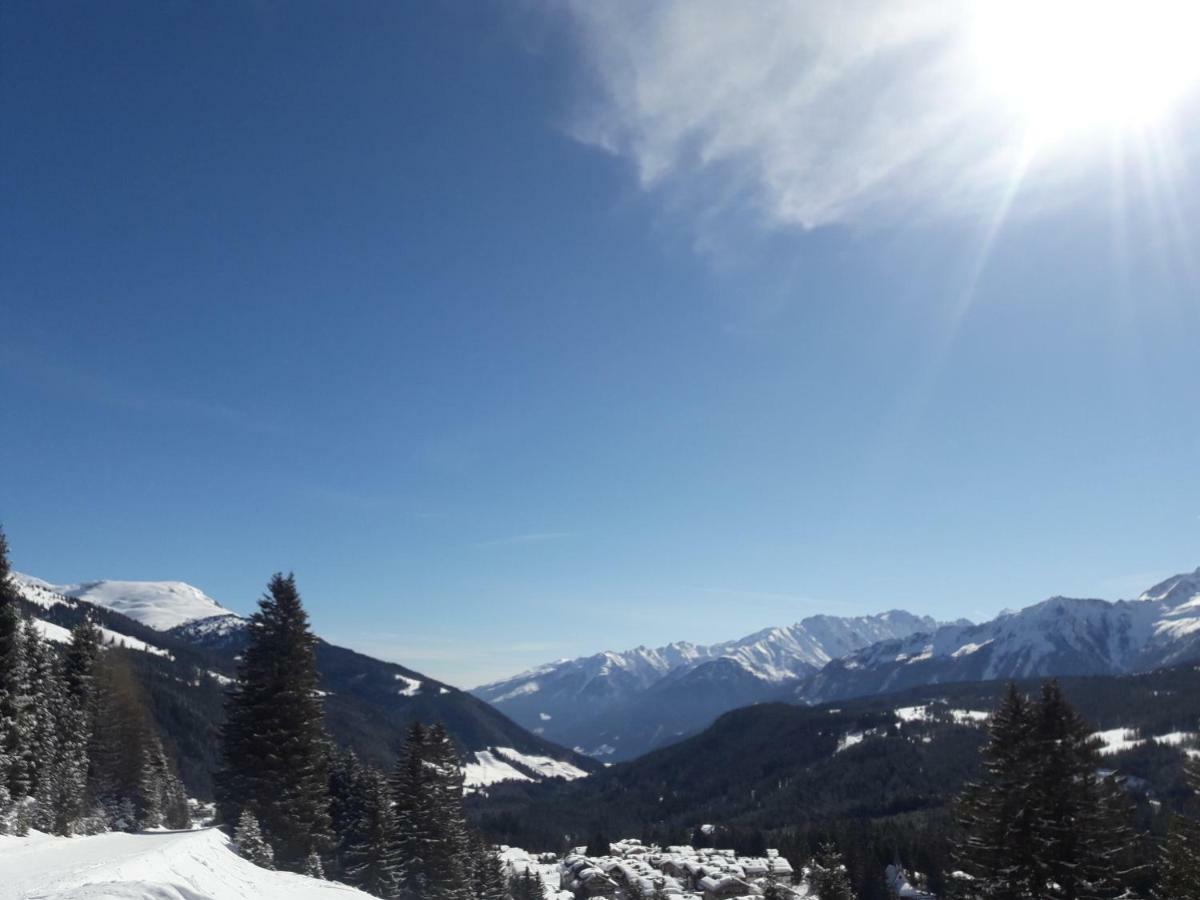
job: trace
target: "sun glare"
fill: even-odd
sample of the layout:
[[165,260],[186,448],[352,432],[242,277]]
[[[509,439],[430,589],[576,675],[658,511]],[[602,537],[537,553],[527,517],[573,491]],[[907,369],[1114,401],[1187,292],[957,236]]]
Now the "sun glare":
[[1200,29],[1200,0],[999,0],[979,3],[974,24],[975,55],[990,90],[1022,120],[1039,141],[1054,140],[1088,131],[1117,132],[1147,127],[1162,119],[1200,79],[1200,51],[1196,42]]

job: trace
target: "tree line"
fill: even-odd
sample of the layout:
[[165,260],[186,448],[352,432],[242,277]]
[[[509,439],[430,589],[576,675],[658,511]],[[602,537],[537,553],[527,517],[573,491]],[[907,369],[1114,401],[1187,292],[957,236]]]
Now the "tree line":
[[61,650],[42,635],[37,622],[21,613],[17,589],[12,581],[6,537],[0,530],[0,832],[22,834],[33,828],[58,835],[91,834],[109,830],[188,827],[190,816],[185,791],[170,762],[140,690],[130,672],[123,651],[104,647],[102,631],[88,620],[75,626]]

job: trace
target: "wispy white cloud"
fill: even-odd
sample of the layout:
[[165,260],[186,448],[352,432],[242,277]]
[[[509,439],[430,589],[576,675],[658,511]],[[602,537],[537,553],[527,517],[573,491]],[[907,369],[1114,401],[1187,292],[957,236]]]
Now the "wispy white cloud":
[[[825,226],[988,212],[1011,193],[1015,173],[1030,165],[1029,135],[1018,112],[998,102],[978,61],[976,4],[929,1],[847,0],[840,2],[677,0],[652,3],[575,1],[567,6],[573,31],[590,69],[592,92],[580,98],[567,127],[575,138],[633,162],[641,188],[655,192],[704,232],[743,214],[767,228]],[[1103,162],[1103,147],[1093,157]]]
[[483,548],[490,547],[502,547],[544,543],[574,537],[574,532],[554,531],[546,532],[530,532],[514,534],[475,542],[474,546]]

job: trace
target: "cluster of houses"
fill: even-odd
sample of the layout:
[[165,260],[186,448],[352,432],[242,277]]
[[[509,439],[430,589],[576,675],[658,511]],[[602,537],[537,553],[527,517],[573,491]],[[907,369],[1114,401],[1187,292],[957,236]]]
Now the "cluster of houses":
[[561,858],[531,855],[515,848],[502,848],[501,857],[511,874],[519,876],[528,870],[539,876],[553,900],[584,900],[588,898],[614,898],[668,896],[673,900],[723,900],[761,895],[766,884],[773,879],[786,892],[799,899],[807,895],[791,885],[794,873],[788,861],[772,849],[763,857],[739,857],[731,850],[675,846],[664,848],[644,845],[635,838],[611,843],[609,856],[588,857],[580,849]]
[[[666,896],[672,900],[732,900],[736,898],[760,898],[770,884],[775,886],[781,896],[804,900],[811,897],[804,883],[793,884],[795,874],[790,863],[775,850],[767,850],[764,857],[739,856],[731,850],[674,846],[663,848],[628,838],[611,844],[609,856],[587,856],[581,847],[561,858],[553,854],[534,855],[518,848],[502,847],[499,855],[510,877],[521,877],[528,872],[540,879],[546,900],[590,900],[595,897],[616,900],[652,900]],[[905,900],[935,900],[932,896],[916,889],[907,881],[902,869],[889,867],[888,879],[892,894]]]

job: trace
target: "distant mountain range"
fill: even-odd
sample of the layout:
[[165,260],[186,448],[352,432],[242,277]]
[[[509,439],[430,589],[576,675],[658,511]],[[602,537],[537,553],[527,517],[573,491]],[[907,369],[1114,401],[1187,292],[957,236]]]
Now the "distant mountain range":
[[[56,585],[27,575],[13,574],[25,608],[48,639],[59,643],[69,640],[69,628],[89,614],[102,628],[106,642],[132,651],[130,660],[180,764],[181,774],[194,796],[210,797],[212,771],[219,762],[217,729],[221,720],[225,690],[236,673],[237,659],[246,643],[246,619],[231,612],[197,588],[181,582],[98,581],[75,585]],[[443,722],[462,750],[469,784],[485,784],[504,778],[531,780],[581,777],[599,765],[526,730],[471,694],[405,667],[318,640],[317,655],[328,726],[334,738],[378,766],[392,765],[410,721]]]
[[965,621],[943,623],[901,611],[855,618],[813,617],[790,627],[769,629],[738,640],[707,646],[680,643],[554,662],[503,681],[476,688],[473,692],[533,731],[605,761],[627,760],[702,730],[721,713],[742,706],[778,700],[809,704],[893,692],[921,685],[1056,675],[1107,675],[1140,672],[1200,657],[1200,569],[1164,580],[1134,600],[1118,601],[1056,597],[978,625]]
[[795,685],[791,698],[812,703],[884,693],[924,684],[1048,676],[1107,675],[1146,671],[1200,657],[1200,571],[1170,577],[1147,590],[1136,600],[1116,601],[1056,597],[978,625],[954,624],[900,639],[884,641],[829,663],[819,672]]
[[726,710],[778,697],[784,688],[810,676],[833,660],[885,640],[931,632],[940,625],[933,619],[895,610],[878,615],[847,618],[815,615],[791,626],[766,629],[739,639],[706,646],[680,642],[653,649],[643,647],[551,663],[502,681],[475,688],[473,693],[534,732],[589,755],[609,761],[627,760],[701,729]]

